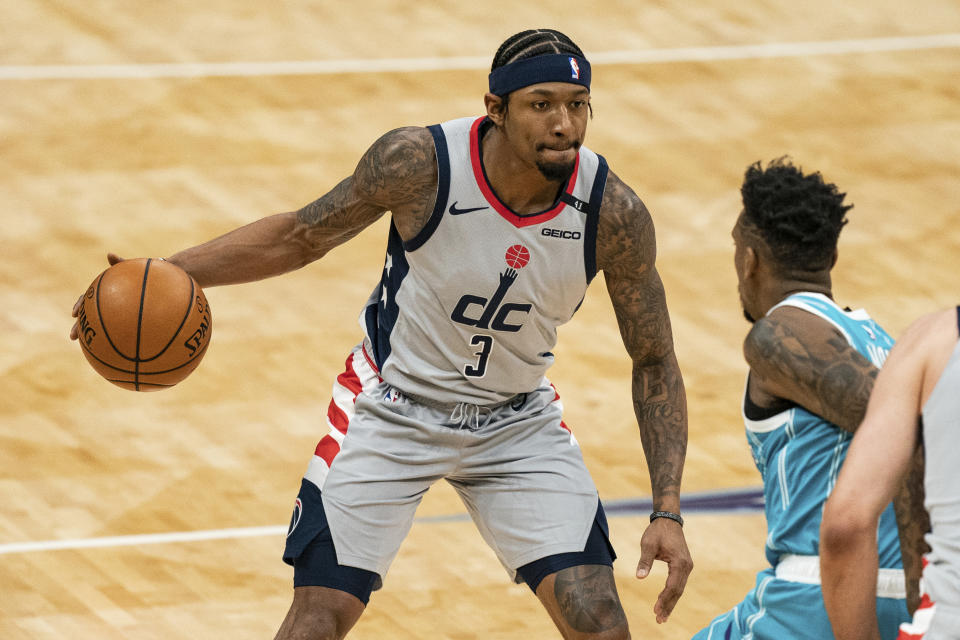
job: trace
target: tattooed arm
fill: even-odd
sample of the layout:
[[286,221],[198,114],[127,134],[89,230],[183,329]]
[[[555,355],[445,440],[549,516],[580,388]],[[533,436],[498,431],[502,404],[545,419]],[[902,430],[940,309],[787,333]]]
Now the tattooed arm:
[[[393,130],[382,136],[364,154],[352,175],[342,181],[328,193],[298,211],[269,216],[234,230],[203,244],[178,252],[167,259],[193,276],[202,287],[250,282],[290,272],[322,257],[333,248],[355,236],[378,219],[389,209],[393,214],[393,222],[404,239],[412,238],[425,224],[432,210],[437,188],[437,162],[432,137],[428,129],[411,127]],[[70,339],[78,339],[78,325],[75,321],[70,333]],[[82,296],[74,306],[72,314],[76,318],[82,305]],[[111,253],[107,258],[111,265],[123,259]]]
[[332,249],[355,236],[390,209],[401,237],[411,238],[422,228],[432,209],[437,187],[437,165],[432,137],[427,129],[408,127],[394,130],[384,135],[367,150],[351,176],[343,180],[328,193],[298,211],[268,216],[210,241],[175,254],[168,259],[193,275],[201,286],[209,286],[254,281],[292,271],[320,258]]
[[[671,326],[662,283],[655,267],[656,248],[654,228],[649,212],[633,191],[611,172],[608,177],[600,217],[597,246],[598,267],[603,271],[622,337],[632,361],[632,387],[633,403],[651,479],[654,510],[680,513],[679,495],[687,441],[687,414],[685,389],[674,350]],[[641,541],[642,552],[636,576],[645,578],[654,559],[666,561],[670,567],[667,582],[654,608],[658,622],[666,621],[682,592],[693,565],[680,526],[672,520],[660,518],[651,523]]]
[[750,367],[750,397],[758,406],[771,407],[786,401],[797,404],[849,432],[855,431],[863,418],[878,369],[855,349],[834,326],[804,310],[792,307],[782,307],[755,322],[744,343],[744,356]]
[[919,582],[923,571],[922,557],[931,550],[924,535],[931,530],[929,515],[924,505],[925,492],[924,485],[924,473],[925,469],[923,444],[921,441],[914,452],[898,492],[893,499],[899,534],[901,555],[905,578],[907,608],[911,616],[920,605]]
[[[744,344],[744,352],[751,369],[749,392],[753,401],[761,406],[775,406],[784,400],[797,404],[849,432],[857,431],[864,417],[879,370],[858,352],[832,325],[803,310],[790,307],[782,307],[755,323]],[[920,556],[929,549],[923,537],[929,529],[929,520],[923,505],[923,455],[914,455],[898,492],[893,498],[905,575],[908,608],[912,612],[919,603],[919,580],[922,569]]]

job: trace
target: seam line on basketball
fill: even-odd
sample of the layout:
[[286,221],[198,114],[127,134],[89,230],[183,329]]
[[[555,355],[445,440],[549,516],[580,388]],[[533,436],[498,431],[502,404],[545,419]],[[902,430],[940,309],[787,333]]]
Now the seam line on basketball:
[[141,339],[144,306],[144,302],[146,293],[148,276],[152,259],[148,258],[145,266],[141,290],[139,312],[138,311],[135,367],[134,382],[135,390],[140,391],[139,379]]
[[100,301],[100,291],[103,279],[109,269],[100,274],[96,284],[96,303],[97,315],[105,336],[111,347],[120,357],[126,360],[131,360],[131,358],[122,352],[113,341],[110,335],[108,328],[103,320],[103,316]]

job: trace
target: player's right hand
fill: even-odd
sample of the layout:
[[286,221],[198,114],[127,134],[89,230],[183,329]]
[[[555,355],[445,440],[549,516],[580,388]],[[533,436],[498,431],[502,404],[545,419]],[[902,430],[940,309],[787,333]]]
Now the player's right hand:
[[657,623],[661,624],[666,622],[683,592],[689,575],[693,568],[693,562],[683,534],[682,525],[665,518],[658,518],[651,522],[646,529],[641,539],[641,556],[637,569],[637,578],[642,579],[649,575],[654,560],[665,561],[668,566],[668,574],[664,589],[660,593],[654,607]]
[[[81,309],[86,292],[86,290],[78,299],[72,310],[72,317],[77,318]],[[69,337],[72,341],[78,339],[79,333],[79,323],[75,321],[70,331]],[[124,260],[124,259],[112,253],[108,253],[107,258],[109,265],[112,266]]]

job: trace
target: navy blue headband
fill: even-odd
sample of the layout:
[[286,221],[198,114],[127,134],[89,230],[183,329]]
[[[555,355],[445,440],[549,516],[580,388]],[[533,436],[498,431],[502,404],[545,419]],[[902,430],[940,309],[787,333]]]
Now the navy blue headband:
[[546,82],[563,82],[576,84],[586,87],[589,91],[591,78],[591,68],[589,62],[583,57],[564,54],[548,54],[525,59],[505,65],[493,70],[489,75],[489,92],[502,97],[518,89],[535,84]]

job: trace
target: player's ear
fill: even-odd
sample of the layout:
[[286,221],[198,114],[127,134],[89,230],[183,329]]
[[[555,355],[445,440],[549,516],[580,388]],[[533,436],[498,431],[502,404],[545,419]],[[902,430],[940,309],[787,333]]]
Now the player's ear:
[[838,250],[835,248],[832,255],[830,268],[832,269],[836,264],[838,259]]
[[747,246],[743,252],[743,263],[741,267],[744,279],[748,279],[756,273],[759,265],[759,257],[753,246]]
[[484,97],[484,101],[488,117],[498,127],[502,127],[506,114],[506,105],[503,98],[494,94],[487,92]]

